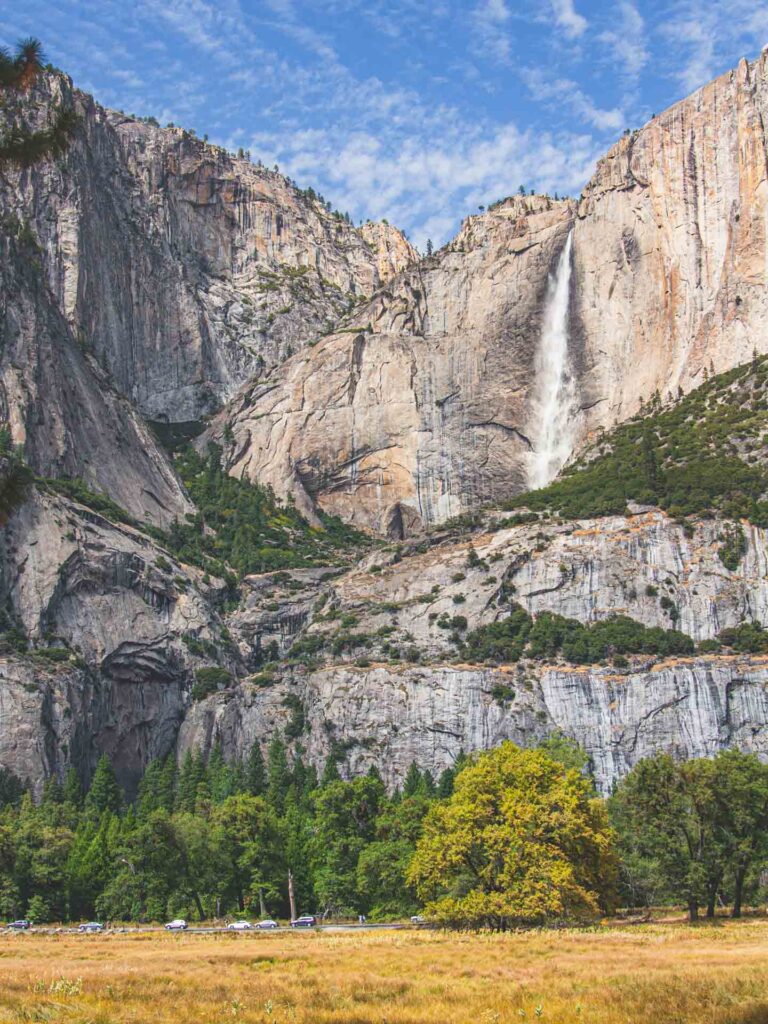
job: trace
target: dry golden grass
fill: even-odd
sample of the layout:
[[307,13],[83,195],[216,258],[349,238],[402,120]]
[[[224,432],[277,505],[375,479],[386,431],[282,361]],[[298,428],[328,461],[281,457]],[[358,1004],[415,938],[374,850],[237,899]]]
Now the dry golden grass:
[[480,935],[404,931],[398,932],[202,935],[143,934],[80,936],[33,934],[0,937],[0,1021],[59,1021],[77,1024],[216,1024],[233,1021],[368,1024],[403,1024],[542,1021],[563,1024],[768,1024],[768,921],[751,920],[691,928],[681,925],[654,925],[582,931]]

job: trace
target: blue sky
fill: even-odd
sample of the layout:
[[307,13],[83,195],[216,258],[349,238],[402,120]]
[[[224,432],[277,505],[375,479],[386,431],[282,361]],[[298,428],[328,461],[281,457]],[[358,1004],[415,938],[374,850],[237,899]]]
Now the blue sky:
[[516,190],[521,183],[539,190],[578,194],[597,158],[626,127],[632,128],[737,62],[741,56],[755,57],[768,41],[768,3],[755,0],[560,0],[452,2],[448,0],[91,0],[70,2],[0,0],[0,40],[7,44],[30,33],[42,39],[50,59],[106,105],[190,127],[231,148],[242,146],[270,165],[276,163],[302,186],[312,185],[356,219],[384,217],[404,228],[418,245],[451,237],[464,214]]

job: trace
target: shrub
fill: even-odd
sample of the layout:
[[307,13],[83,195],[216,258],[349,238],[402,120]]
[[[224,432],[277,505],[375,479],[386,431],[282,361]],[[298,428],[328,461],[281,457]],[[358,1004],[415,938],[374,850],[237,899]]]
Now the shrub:
[[725,528],[720,537],[721,544],[718,550],[718,555],[723,565],[732,572],[737,570],[746,552],[746,541],[743,530],[739,524],[731,524]]
[[218,666],[211,666],[198,669],[195,674],[196,681],[192,688],[191,694],[193,701],[200,701],[220,689],[229,686],[232,682],[232,677],[230,672]]

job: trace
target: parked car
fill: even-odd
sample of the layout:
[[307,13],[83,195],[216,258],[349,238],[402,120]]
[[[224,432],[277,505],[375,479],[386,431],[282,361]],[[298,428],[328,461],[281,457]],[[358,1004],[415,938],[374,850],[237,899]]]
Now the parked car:
[[275,929],[279,927],[278,923],[271,919],[266,919],[259,922],[256,926],[259,929]]
[[99,922],[88,922],[86,923],[80,923],[78,931],[81,933],[95,933],[102,932],[104,928],[103,924]]
[[26,919],[20,919],[15,921],[8,923],[7,927],[12,929],[19,930],[26,930],[30,928],[31,922]]
[[318,923],[315,917],[311,915],[303,915],[298,918],[291,920],[290,924],[292,928],[297,927],[313,927]]
[[410,919],[411,923],[415,925],[421,925],[426,923],[426,919],[421,915],[413,915]]
[[182,931],[187,929],[187,921],[184,919],[175,919],[165,924],[165,929],[169,931]]
[[253,928],[252,923],[246,920],[242,920],[229,923],[227,926],[227,930],[239,931],[252,930]]

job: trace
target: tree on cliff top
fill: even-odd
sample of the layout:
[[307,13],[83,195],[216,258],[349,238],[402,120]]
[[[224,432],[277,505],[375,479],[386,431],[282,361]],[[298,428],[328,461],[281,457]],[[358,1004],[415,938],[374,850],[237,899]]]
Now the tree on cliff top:
[[32,37],[19,42],[13,54],[5,48],[0,48],[0,112],[5,112],[8,120],[0,139],[0,169],[7,165],[26,167],[46,158],[60,156],[66,149],[80,118],[72,110],[59,107],[55,109],[50,127],[34,132],[19,120],[17,116],[8,114],[7,110],[10,99],[28,91],[35,83],[43,67],[43,56],[41,43]]
[[612,834],[602,802],[593,798],[591,787],[576,768],[567,768],[540,750],[521,750],[509,742],[479,757],[459,773],[452,797],[431,806],[407,877],[426,904],[426,912],[433,920],[459,926],[504,928],[523,923],[542,923],[556,919],[591,919],[607,909],[612,902],[616,873]]

